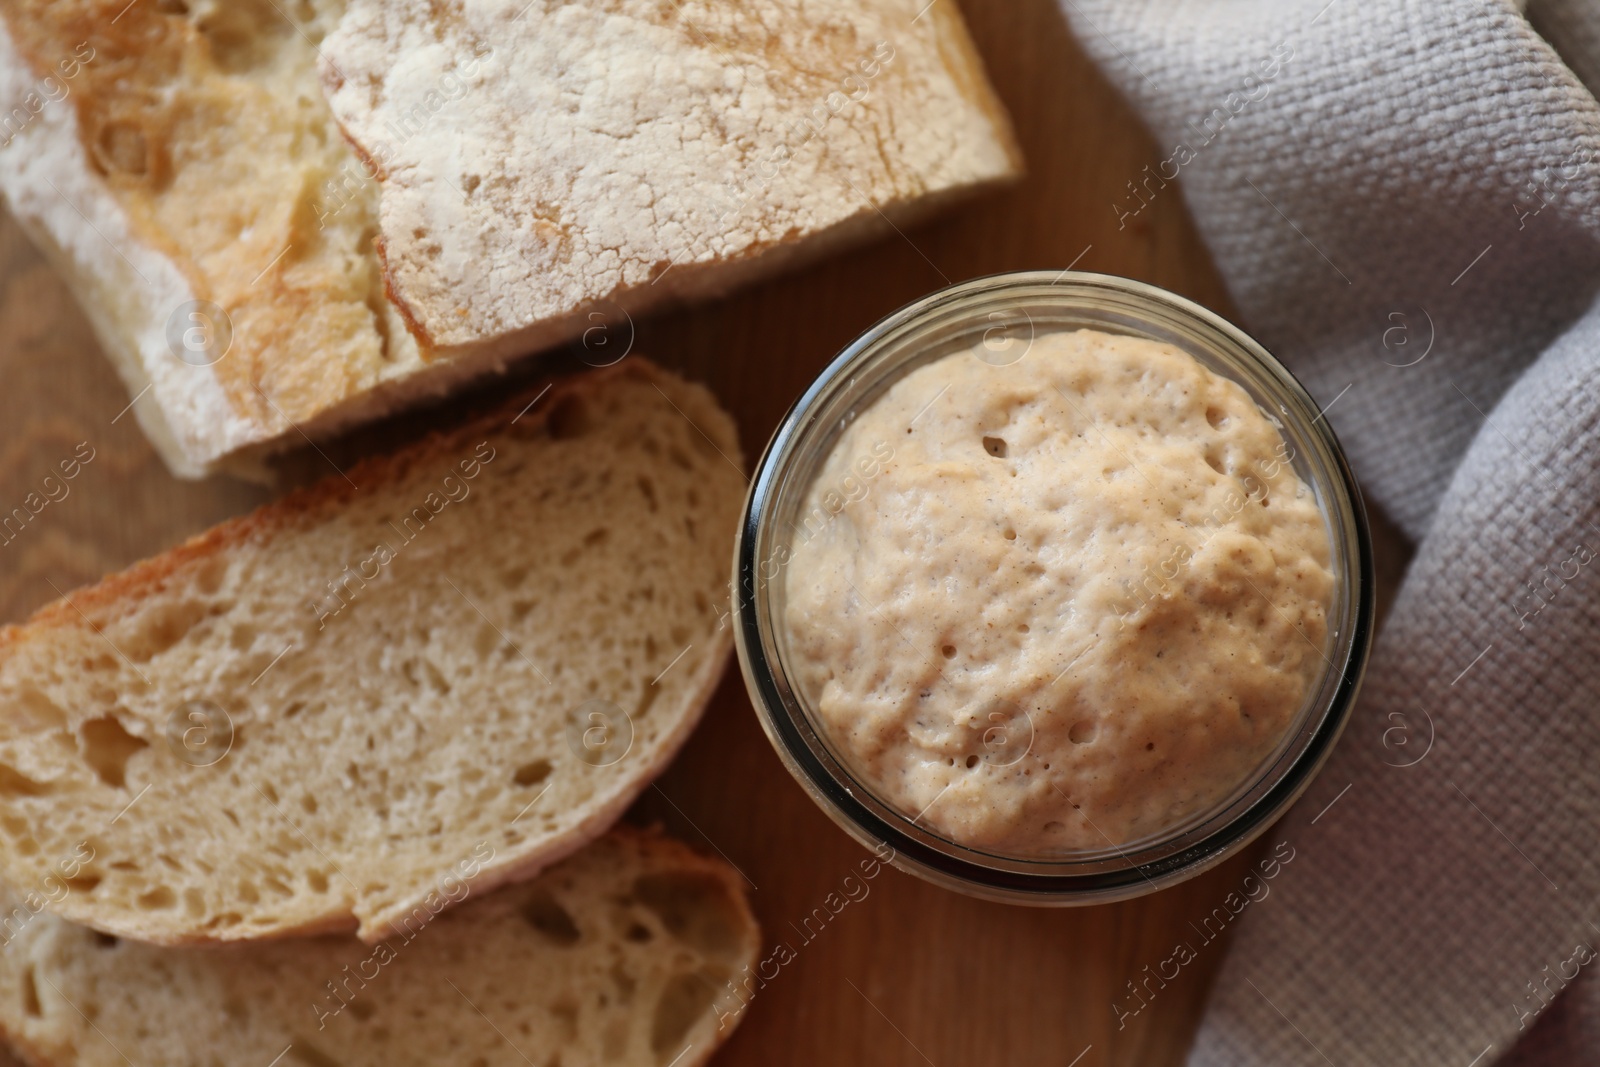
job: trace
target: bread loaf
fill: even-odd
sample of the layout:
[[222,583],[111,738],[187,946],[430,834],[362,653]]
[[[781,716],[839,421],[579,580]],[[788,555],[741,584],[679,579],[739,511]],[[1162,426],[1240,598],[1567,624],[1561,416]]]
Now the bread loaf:
[[414,931],[373,946],[333,937],[196,950],[150,946],[101,935],[46,914],[34,916],[8,891],[0,924],[0,1029],[34,1067],[218,1067],[391,1067],[477,1064],[481,1067],[599,1067],[692,1067],[705,1061],[740,1017],[726,1009],[728,981],[756,959],[759,934],[736,871],[664,837],[619,829],[527,884],[470,900]]
[[46,607],[25,625],[0,630],[0,878],[66,917],[117,935],[160,943],[234,940],[360,927],[360,937],[375,941],[410,926],[439,902],[440,879],[455,878],[476,892],[532,874],[603,832],[671,757],[692,728],[725,663],[729,632],[719,618],[744,482],[734,426],[705,391],[636,359],[568,380],[453,432],[354,468]]
[[669,298],[712,294],[803,257],[897,225],[1019,171],[1019,154],[954,4],[907,0],[758,0],[732,7],[707,0],[555,3],[544,0],[300,0],[4,0],[0,8],[0,116],[0,189],[19,219],[73,283],[136,401],[134,410],[173,470],[186,475],[250,466],[262,453],[381,414],[564,339],[628,332],[630,315]]

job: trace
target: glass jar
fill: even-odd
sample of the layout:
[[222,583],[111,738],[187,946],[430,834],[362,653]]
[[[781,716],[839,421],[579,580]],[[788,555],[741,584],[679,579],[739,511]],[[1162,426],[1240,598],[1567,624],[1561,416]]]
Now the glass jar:
[[[1157,287],[1117,277],[1077,272],[1020,272],[975,279],[936,292],[892,313],[843,350],[785,416],[757,465],[734,553],[735,635],[740,665],[761,724],[785,765],[819,806],[853,837],[908,872],[969,895],[1021,903],[1064,905],[1094,903],[1137,896],[1193,876],[1240,850],[1268,828],[1307,787],[1334,745],[1351,710],[1369,653],[1374,601],[1371,550],[1362,501],[1337,440],[1306,391],[1261,345],[1214,313]],[[1244,388],[1287,443],[1295,472],[1315,495],[1327,529],[1333,582],[1322,668],[1278,747],[1233,794],[1146,839],[1092,851],[1031,855],[1000,854],[968,847],[929,828],[880,798],[872,782],[853,772],[800,690],[786,657],[785,574],[797,518],[817,471],[849,422],[903,375],[963,349],[999,366],[1018,360],[1041,333],[1084,328],[1170,343]]]

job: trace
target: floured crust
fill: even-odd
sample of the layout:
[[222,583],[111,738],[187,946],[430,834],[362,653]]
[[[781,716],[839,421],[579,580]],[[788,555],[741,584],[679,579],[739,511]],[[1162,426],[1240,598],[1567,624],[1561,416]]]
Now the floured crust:
[[[355,0],[323,48],[322,73],[335,114],[356,146],[382,166],[381,231],[392,289],[427,342],[446,350],[494,342],[572,312],[598,297],[649,304],[657,282],[676,273],[675,286],[710,286],[734,278],[748,260],[928,196],[1011,177],[1018,168],[1017,150],[951,6],[917,21],[919,4],[895,0],[866,5],[844,0],[804,8],[773,0],[734,9],[715,4],[662,5],[645,0],[549,7],[512,0],[475,0],[444,10],[423,0]],[[511,56],[518,76],[505,76]]]
[[[44,885],[80,840],[89,842],[88,885],[50,905],[60,915],[111,933],[162,944],[202,943],[348,930],[374,942],[401,930],[432,897],[435,881],[479,839],[492,845],[463,876],[475,893],[531,876],[602,834],[670,761],[692,730],[726,664],[730,636],[714,617],[741,492],[736,429],[707,392],[635,358],[512,400],[500,411],[386,457],[372,459],[43,608],[27,623],[0,631],[0,811],[8,812],[0,870],[13,885]],[[187,766],[167,716],[198,698],[223,706],[239,751],[222,763]],[[607,700],[626,720],[627,749],[613,761],[585,766],[567,721],[591,699]],[[455,474],[462,503],[410,541],[409,516],[455,461],[475,453],[484,459],[482,476]],[[176,873],[118,866],[139,860],[143,835],[155,835]],[[110,778],[95,761],[94,730],[109,731],[122,761]],[[226,887],[196,869],[285,889],[284,900]],[[381,537],[392,546],[387,557],[352,587],[351,569]],[[251,834],[285,852],[249,859]],[[499,501],[520,499],[521,523]],[[191,620],[170,632],[174,608]],[[344,692],[330,672],[354,678]]]
[[[0,91],[42,104],[0,155],[0,194],[71,282],[136,402],[133,410],[174,472],[194,477],[224,466],[248,474],[274,448],[327,435],[502,369],[509,360],[580,335],[601,315],[719,292],[917,217],[1018,171],[1017,150],[953,5],[937,5],[921,18],[901,0],[799,13],[793,0],[768,0],[760,19],[774,28],[758,39],[693,4],[659,23],[631,0],[603,19],[613,29],[551,44],[551,19],[596,23],[599,0],[547,15],[539,5],[473,3],[457,8],[399,0],[305,0],[190,0],[185,4],[107,0],[6,0],[0,4]],[[222,308],[234,333],[226,356],[199,366],[174,354],[168,328],[196,300]],[[575,83],[608,118],[602,144],[577,143],[562,94]],[[318,49],[344,132],[317,82]],[[699,140],[674,139],[663,131],[696,122]],[[639,81],[641,55],[655,78]]]

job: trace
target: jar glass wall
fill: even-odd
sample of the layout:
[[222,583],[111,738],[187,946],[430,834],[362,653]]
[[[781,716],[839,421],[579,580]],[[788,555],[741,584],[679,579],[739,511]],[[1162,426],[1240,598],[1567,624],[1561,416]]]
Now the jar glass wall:
[[[907,870],[968,894],[1038,904],[1088,903],[1136,895],[1191,876],[1238,850],[1267,828],[1308,785],[1344,726],[1365,665],[1372,628],[1373,594],[1371,554],[1360,496],[1335,438],[1306,392],[1268,352],[1232,324],[1188,301],[1146,284],[1091,273],[1013,273],[970,281],[933,293],[883,319],[842,352],[787,413],[757,466],[734,554],[735,630],[740,664],[763,727],[789,771],[840,827]],[[1023,359],[1042,336],[1082,328],[1176,345],[1210,371],[1239,385],[1282,437],[1285,458],[1315,499],[1325,523],[1332,580],[1326,634],[1304,699],[1278,745],[1228,794],[1138,839],[1063,850],[972,847],[892,802],[828,730],[800,677],[785,621],[788,570],[818,472],[849,425],[899,380],[936,360],[964,351],[1000,369]]]

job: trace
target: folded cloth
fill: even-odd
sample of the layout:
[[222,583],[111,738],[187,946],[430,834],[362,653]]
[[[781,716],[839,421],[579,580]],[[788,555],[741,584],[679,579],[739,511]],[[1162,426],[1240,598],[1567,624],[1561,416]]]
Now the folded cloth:
[[1148,122],[1160,153],[1107,208],[1125,227],[1158,198],[1184,195],[1249,330],[1286,361],[1324,406],[1368,495],[1417,542],[1417,553],[1380,636],[1361,701],[1326,771],[1274,832],[1297,850],[1266,898],[1241,919],[1192,1055],[1195,1065],[1488,1065],[1538,1029],[1517,1063],[1591,1063],[1600,1015],[1600,905],[1600,505],[1600,105],[1580,77],[1600,86],[1600,7],[1591,0],[1398,2],[1243,0],[1060,0],[1077,37]]

